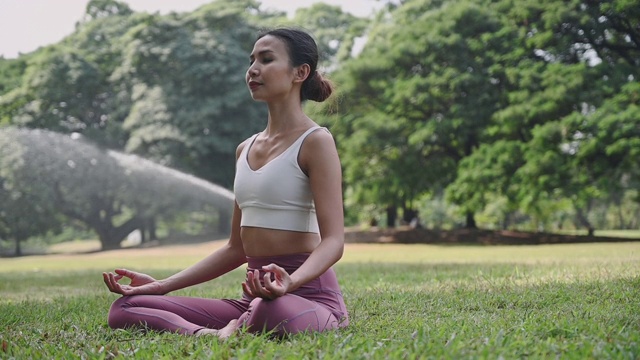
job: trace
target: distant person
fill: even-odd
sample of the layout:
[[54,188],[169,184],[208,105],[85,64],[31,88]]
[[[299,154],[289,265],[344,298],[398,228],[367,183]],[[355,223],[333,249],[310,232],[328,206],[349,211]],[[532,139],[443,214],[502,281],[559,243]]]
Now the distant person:
[[[319,126],[303,112],[302,103],[306,100],[322,102],[332,94],[333,86],[317,71],[318,49],[313,37],[298,29],[281,28],[261,33],[255,42],[246,76],[246,83],[254,100],[265,102],[269,108],[266,129],[250,137],[238,146],[234,189],[236,197],[230,237],[226,244],[196,264],[163,280],[157,280],[148,275],[124,269],[116,269],[114,273],[103,273],[104,281],[111,292],[125,295],[112,303],[107,323],[113,328],[137,327],[195,335],[211,334],[226,338],[242,327],[251,332],[271,332],[276,335],[292,334],[306,331],[325,331],[348,326],[349,320],[341,290],[332,267],[342,256],[344,247],[344,227],[340,162],[333,137],[327,129]],[[170,296],[164,294],[214,279],[244,264],[248,262],[246,279],[242,284],[242,296],[238,299],[217,299]],[[132,282],[128,286],[117,282],[128,277]]]

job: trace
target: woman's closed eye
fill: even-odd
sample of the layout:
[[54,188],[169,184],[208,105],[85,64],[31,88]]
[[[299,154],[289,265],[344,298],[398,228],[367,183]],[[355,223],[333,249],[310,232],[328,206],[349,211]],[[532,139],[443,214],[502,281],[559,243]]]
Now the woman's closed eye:
[[[273,61],[273,59],[269,58],[263,58],[265,59],[260,59],[259,61],[264,64],[267,64]],[[253,60],[252,58],[249,63],[250,66],[254,64],[255,62],[254,58]]]

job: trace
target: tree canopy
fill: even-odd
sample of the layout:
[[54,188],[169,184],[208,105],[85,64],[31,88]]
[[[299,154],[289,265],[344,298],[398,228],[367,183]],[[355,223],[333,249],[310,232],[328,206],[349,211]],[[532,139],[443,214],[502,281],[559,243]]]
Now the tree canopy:
[[[640,147],[640,87],[640,1],[542,0],[396,0],[368,19],[356,17],[335,6],[319,3],[300,9],[290,18],[283,12],[263,11],[259,0],[216,0],[191,12],[162,15],[136,12],[117,0],[91,0],[74,33],[58,43],[14,59],[0,59],[0,128],[8,127],[12,137],[34,128],[83,138],[82,143],[91,144],[91,158],[105,155],[104,165],[123,166],[113,154],[134,155],[229,188],[232,184],[237,144],[266,125],[266,108],[252,100],[243,81],[249,53],[260,29],[283,25],[307,28],[320,44],[324,69],[337,86],[338,94],[325,104],[304,104],[313,118],[328,126],[335,136],[343,160],[346,209],[350,223],[386,218],[392,226],[397,208],[406,222],[415,218],[431,204],[445,204],[456,212],[450,225],[510,227],[526,218],[529,228],[538,230],[567,223],[593,230],[606,225],[636,226],[640,207],[638,155]],[[7,138],[0,170],[0,237],[19,239],[60,228],[72,213],[53,206],[42,178],[51,176],[31,167],[20,156],[32,151]],[[120,206],[113,194],[136,186],[126,182],[102,194],[100,213],[105,214]],[[116,227],[126,223],[125,218],[145,218],[144,203],[130,202]],[[26,213],[41,214],[42,223],[27,231],[15,219]],[[64,141],[65,162],[83,163],[76,153],[80,142]],[[77,202],[69,209],[88,214],[90,204]],[[29,167],[33,184],[16,186]],[[42,163],[50,154],[43,154],[38,165],[55,172],[55,168]],[[75,198],[82,187],[78,186],[64,198]],[[65,168],[64,177],[79,172]]]
[[[443,193],[466,217],[466,226],[475,227],[474,215],[486,209],[489,204],[505,199],[502,225],[515,211],[526,214],[542,227],[553,214],[554,205],[567,198],[581,225],[593,230],[588,213],[595,201],[610,201],[610,194],[629,191],[637,193],[637,164],[629,164],[627,156],[639,134],[633,119],[639,115],[634,107],[638,77],[640,5],[637,1],[456,1],[410,0],[380,16],[368,34],[367,44],[359,57],[343,62],[335,75],[341,86],[340,100],[321,108],[337,134],[343,155],[348,198],[353,206],[365,207],[376,202],[381,208],[402,204],[410,208],[418,199]],[[609,117],[608,130],[604,129],[603,112]]]

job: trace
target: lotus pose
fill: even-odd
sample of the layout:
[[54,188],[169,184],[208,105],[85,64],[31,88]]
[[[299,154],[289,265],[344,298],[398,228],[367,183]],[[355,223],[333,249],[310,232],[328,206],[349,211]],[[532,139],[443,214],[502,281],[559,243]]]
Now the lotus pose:
[[[268,332],[278,335],[337,329],[348,325],[348,315],[333,266],[342,257],[344,246],[344,232],[340,161],[333,138],[327,129],[319,126],[303,112],[302,103],[306,100],[322,102],[333,92],[332,84],[317,71],[318,55],[317,45],[310,35],[297,29],[282,28],[260,33],[250,56],[250,65],[246,73],[246,82],[253,99],[268,104],[268,117],[265,129],[247,139],[238,146],[234,190],[236,198],[229,240],[220,248],[199,262],[165,279],[157,280],[148,275],[124,269],[102,274],[109,291],[123,295],[112,304],[107,321],[112,328],[139,327],[196,335],[211,334],[226,338],[242,327],[251,332]],[[242,296],[237,299],[217,299],[171,296],[167,293],[211,280],[241,266],[247,262],[246,280],[242,283]],[[128,285],[118,283],[123,278],[131,279]]]

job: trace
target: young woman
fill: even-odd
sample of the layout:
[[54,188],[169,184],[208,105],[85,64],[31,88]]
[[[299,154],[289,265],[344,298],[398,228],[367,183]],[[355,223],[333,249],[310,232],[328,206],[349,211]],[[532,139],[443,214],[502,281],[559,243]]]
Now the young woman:
[[[140,326],[152,329],[199,335],[210,334],[225,338],[242,326],[251,332],[267,331],[279,335],[310,331],[324,331],[348,326],[348,316],[339,285],[332,267],[343,255],[344,237],[340,162],[333,137],[325,128],[320,127],[302,111],[302,102],[306,100],[322,102],[332,94],[332,85],[317,72],[318,54],[317,45],[310,35],[300,30],[284,28],[265,32],[259,36],[250,55],[250,65],[246,74],[246,81],[252,98],[268,105],[268,118],[265,130],[249,138],[238,146],[234,189],[236,197],[230,238],[226,244],[198,263],[163,280],[157,280],[148,275],[124,269],[102,274],[109,291],[124,295],[112,304],[109,314],[109,325],[113,328]],[[243,293],[241,299],[209,299],[169,296],[164,294],[214,279],[244,264],[248,262],[246,279],[242,284]],[[130,285],[119,284],[121,278],[130,278]]]

